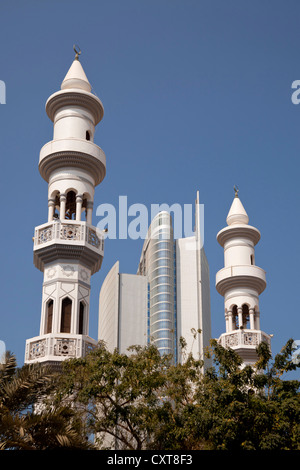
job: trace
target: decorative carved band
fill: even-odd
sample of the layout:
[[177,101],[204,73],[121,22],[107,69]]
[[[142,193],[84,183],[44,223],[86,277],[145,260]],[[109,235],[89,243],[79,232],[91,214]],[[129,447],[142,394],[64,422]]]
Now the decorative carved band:
[[240,346],[252,346],[257,347],[261,342],[265,342],[270,345],[270,340],[269,336],[260,331],[237,330],[230,333],[223,334],[220,339],[221,344],[226,348],[232,348]]
[[82,354],[85,355],[89,352],[94,349],[95,345],[92,341],[85,339],[61,337],[48,337],[46,338],[42,338],[38,340],[30,342],[29,339],[29,346],[28,350],[26,354],[26,361],[38,360],[44,358],[48,356],[55,356],[63,358],[81,357]]
[[41,175],[45,181],[49,182],[50,176],[53,171],[61,168],[70,167],[79,168],[89,172],[93,177],[95,181],[95,185],[98,185],[104,179],[106,172],[105,154],[101,150],[101,155],[102,161],[95,157],[86,153],[70,150],[68,151],[62,151],[49,154],[42,159],[39,164],[39,170]]
[[81,241],[85,241],[94,247],[102,251],[104,247],[104,242],[103,238],[99,238],[96,232],[96,230],[82,223],[72,224],[55,221],[42,228],[37,228],[35,239],[35,244],[40,245],[44,244],[50,241],[55,240]]
[[49,118],[53,121],[55,116],[56,112],[63,107],[68,106],[81,106],[90,110],[94,117],[94,124],[97,125],[102,119],[104,114],[104,110],[103,105],[100,99],[91,93],[86,92],[82,91],[80,92],[63,90],[55,93],[49,98],[46,104],[46,111]]
[[81,226],[75,225],[65,224],[61,224],[60,232],[60,236],[59,238],[63,240],[80,240],[81,238]]
[[59,259],[72,260],[77,260],[91,270],[92,275],[100,269],[104,253],[104,238],[101,233],[98,233],[95,227],[89,225],[84,221],[80,222],[74,221],[63,222],[58,219],[50,223],[36,227],[34,241],[34,265],[43,272],[45,265],[53,262]]

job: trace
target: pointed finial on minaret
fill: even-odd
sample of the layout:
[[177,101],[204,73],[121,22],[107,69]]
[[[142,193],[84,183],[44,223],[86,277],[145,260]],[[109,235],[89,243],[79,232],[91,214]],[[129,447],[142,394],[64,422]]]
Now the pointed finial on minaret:
[[238,194],[239,190],[237,186],[234,186],[235,196],[236,197],[238,198]]
[[81,50],[78,45],[74,44],[73,47],[73,49],[75,53],[75,60],[79,60],[79,55],[81,54]]

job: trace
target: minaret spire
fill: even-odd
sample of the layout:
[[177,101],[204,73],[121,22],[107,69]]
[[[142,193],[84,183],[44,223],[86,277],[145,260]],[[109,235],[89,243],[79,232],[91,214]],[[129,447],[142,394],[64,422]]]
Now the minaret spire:
[[61,85],[61,90],[72,89],[78,89],[90,92],[92,88],[82,66],[80,62],[78,57],[81,53],[80,48],[74,46],[74,50],[76,53],[75,57]]
[[100,269],[104,253],[104,242],[103,237],[92,224],[92,213],[95,188],[103,179],[106,173],[106,157],[100,147],[94,143],[95,126],[101,121],[104,112],[102,103],[91,91],[91,87],[78,57],[81,52],[79,46],[74,46],[75,57],[61,85],[61,89],[49,97],[46,104],[46,113],[53,123],[53,140],[45,144],[40,151],[39,168],[40,174],[48,184],[48,221],[35,228],[34,243],[34,265],[44,273],[40,330],[39,335],[26,341],[25,363],[40,361],[57,365],[66,358],[81,357],[97,342],[88,336],[90,292],[90,277]]
[[256,348],[260,342],[265,341],[270,345],[270,336],[260,330],[259,296],[264,290],[266,286],[266,280],[265,271],[255,264],[255,246],[260,239],[260,233],[256,228],[249,225],[249,218],[237,193],[237,189],[235,186],[235,195],[226,220],[228,225],[218,233],[217,240],[224,249],[224,261],[225,267],[216,274],[216,289],[224,297],[226,328],[226,332],[220,336],[219,341],[224,347],[229,347],[237,351],[245,364],[254,364],[257,359]]

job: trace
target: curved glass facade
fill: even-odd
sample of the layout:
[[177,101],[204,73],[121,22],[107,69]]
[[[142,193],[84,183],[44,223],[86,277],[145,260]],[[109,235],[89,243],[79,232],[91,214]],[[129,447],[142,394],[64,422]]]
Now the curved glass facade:
[[148,340],[154,343],[162,354],[172,354],[176,363],[176,310],[175,287],[176,289],[174,262],[175,257],[174,248],[172,221],[170,214],[166,212],[160,212],[153,220],[149,228],[148,237],[148,242],[140,264],[140,271],[147,275],[149,284],[148,295]]
[[[136,275],[122,274],[117,271],[117,276],[107,275],[100,292],[99,315],[99,337],[112,347],[117,347],[125,353],[130,345],[145,345],[150,342],[156,346],[161,354],[171,355],[175,364],[184,361],[187,353],[205,361],[205,367],[210,367],[212,361],[205,358],[204,348],[209,347],[211,335],[210,310],[209,268],[204,251],[201,247],[198,194],[197,196],[195,214],[195,232],[193,236],[174,239],[172,218],[169,212],[163,210],[153,218],[144,241]],[[185,338],[186,348],[181,347],[180,338]],[[195,339],[194,330],[202,332]]]

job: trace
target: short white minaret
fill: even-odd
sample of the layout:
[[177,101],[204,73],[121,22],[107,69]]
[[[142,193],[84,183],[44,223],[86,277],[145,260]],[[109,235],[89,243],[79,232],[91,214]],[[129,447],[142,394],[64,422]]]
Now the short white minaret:
[[104,179],[106,171],[106,160],[104,152],[94,142],[95,127],[103,117],[103,104],[91,91],[91,86],[79,61],[79,53],[75,48],[76,56],[61,85],[61,90],[51,95],[46,104],[46,111],[54,126],[53,140],[44,145],[40,152],[39,167],[40,174],[48,184],[48,222],[35,228],[34,241],[34,265],[44,273],[40,329],[39,336],[26,340],[25,363],[44,362],[56,365],[67,358],[83,357],[97,342],[88,336],[89,323],[90,281],[91,275],[100,269],[104,253],[104,238],[92,224],[92,213],[95,187]]
[[243,360],[244,364],[253,364],[257,361],[256,347],[263,341],[267,342],[270,348],[270,336],[260,330],[259,296],[264,290],[266,286],[266,280],[265,271],[255,264],[255,246],[260,239],[260,231],[249,225],[249,218],[238,196],[238,190],[235,188],[235,196],[226,220],[228,225],[217,234],[217,240],[224,249],[224,268],[219,271],[216,276],[216,289],[224,297],[225,309],[226,332],[220,336],[219,341],[222,346],[233,349],[240,355]]

